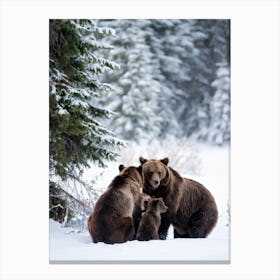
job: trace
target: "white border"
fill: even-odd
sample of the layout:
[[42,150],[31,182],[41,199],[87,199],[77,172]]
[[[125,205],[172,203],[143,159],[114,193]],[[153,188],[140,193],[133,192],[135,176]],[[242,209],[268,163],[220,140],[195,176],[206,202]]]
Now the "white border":
[[[279,235],[279,79],[280,75],[279,70],[279,1],[273,1],[87,1],[8,1],[1,1],[1,155],[1,238],[0,253],[1,279],[140,279],[279,279]],[[230,18],[232,30],[232,121],[231,166],[232,236],[230,265],[48,265],[48,207],[47,203],[48,187],[48,18],[107,18]]]

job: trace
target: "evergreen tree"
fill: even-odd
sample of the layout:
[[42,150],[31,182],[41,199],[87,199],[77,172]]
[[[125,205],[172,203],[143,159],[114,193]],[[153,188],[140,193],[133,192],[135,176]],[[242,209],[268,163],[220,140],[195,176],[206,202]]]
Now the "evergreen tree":
[[176,29],[176,35],[181,38],[178,45],[183,49],[179,55],[180,59],[185,66],[184,67],[189,69],[185,76],[188,76],[188,80],[182,80],[175,86],[181,90],[176,96],[178,111],[177,117],[179,122],[182,126],[183,133],[187,136],[191,136],[199,140],[209,141],[212,127],[211,108],[213,102],[217,102],[213,98],[215,90],[211,85],[216,78],[217,64],[223,61],[229,61],[229,21],[225,20],[182,20]]
[[138,140],[147,137],[151,137],[158,136],[160,132],[160,125],[161,119],[159,114],[158,99],[161,93],[161,86],[159,82],[156,78],[155,69],[153,62],[153,55],[149,46],[146,41],[148,30],[149,21],[145,20],[118,20],[114,21],[105,21],[103,24],[114,28],[119,36],[116,39],[110,42],[115,48],[111,53],[111,58],[119,63],[121,67],[119,71],[115,71],[108,79],[114,88],[115,95],[110,95],[104,100],[110,109],[116,113],[110,120],[109,124],[116,134],[128,140]]
[[181,68],[179,78],[178,77],[174,84],[178,89],[176,96],[177,119],[181,126],[183,136],[189,136],[200,130],[205,126],[208,119],[207,114],[207,103],[205,97],[207,93],[200,83],[205,81],[205,69],[207,69],[202,59],[201,51],[196,45],[199,40],[202,40],[206,37],[204,33],[197,29],[196,22],[195,20],[181,20],[177,25],[176,29],[177,43],[175,49],[177,56],[180,61]]
[[[230,56],[230,24],[229,20],[199,20],[197,25],[200,30],[206,34],[205,38],[201,43],[200,47],[201,57],[204,62],[206,67],[199,67],[200,71],[208,69],[208,72],[205,72],[203,76],[207,81],[207,85],[199,84],[196,87],[207,93],[205,100],[208,105],[207,115],[208,119],[207,125],[204,130],[200,129],[198,131],[198,138],[219,145],[230,142],[230,109],[229,105],[230,95],[230,78],[229,74]],[[224,106],[224,112],[222,117],[221,110],[217,109],[221,106]],[[224,94],[220,94],[219,86],[224,87],[221,90]],[[216,112],[217,116],[213,116]],[[226,125],[225,121],[229,122]]]
[[115,155],[110,148],[121,143],[114,137],[112,133],[102,126],[100,120],[109,117],[110,113],[107,109],[99,108],[98,101],[102,92],[110,89],[109,85],[99,82],[99,75],[110,69],[115,69],[118,65],[108,60],[97,56],[95,51],[101,48],[110,48],[110,46],[104,44],[96,39],[96,35],[112,34],[113,30],[106,28],[99,28],[95,26],[93,21],[87,20],[51,20],[50,25],[50,136],[50,169],[55,171],[56,174],[65,179],[74,168],[82,169],[87,166],[89,161],[96,161],[104,166],[104,160],[110,160],[114,159]]
[[209,132],[209,140],[214,143],[220,145],[224,143],[228,143],[230,140],[230,94],[229,96],[230,88],[230,77],[229,68],[226,62],[222,63],[217,64],[216,78],[211,85],[215,89],[215,93],[213,99],[210,110],[211,114],[211,126]]
[[[151,49],[152,54],[153,74],[156,80],[158,80],[160,84],[160,90],[161,94],[158,95],[158,115],[161,119],[160,130],[160,138],[163,139],[170,135],[180,135],[181,129],[176,117],[178,109],[176,101],[176,97],[178,92],[173,80],[172,77],[177,80],[176,76],[180,75],[176,69],[177,69],[183,65],[178,66],[178,60],[173,57],[170,52],[166,50],[166,42],[169,35],[168,30],[174,32],[176,29],[174,25],[180,21],[167,19],[165,20],[150,20],[148,28],[149,32],[146,32],[146,40]],[[172,47],[169,44],[169,49]]]
[[[98,49],[108,49],[112,47],[102,41],[104,35],[113,35],[114,31],[109,28],[98,28],[93,20],[50,20],[49,27],[49,88],[50,92],[49,99],[49,117],[50,121],[49,132],[49,157],[50,179],[50,198],[66,195],[74,200],[80,201],[57,183],[55,178],[79,180],[79,174],[84,167],[88,167],[91,160],[105,166],[105,160],[113,160],[117,154],[111,150],[122,143],[111,132],[102,125],[102,120],[110,116],[110,112],[100,107],[98,100],[104,92],[110,90],[110,85],[100,82],[100,75],[109,70],[116,69],[118,65],[97,55]],[[55,207],[51,204],[58,202],[54,199],[50,199],[51,216],[55,216]],[[60,201],[59,206],[65,205]],[[66,211],[59,211],[65,214]]]

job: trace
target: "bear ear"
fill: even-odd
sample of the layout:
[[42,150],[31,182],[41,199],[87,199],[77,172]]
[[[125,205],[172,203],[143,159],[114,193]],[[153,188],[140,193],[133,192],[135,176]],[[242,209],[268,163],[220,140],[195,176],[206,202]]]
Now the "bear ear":
[[137,167],[137,171],[141,174],[142,174],[142,165],[141,165]]
[[147,159],[146,159],[142,157],[140,157],[139,160],[141,164],[145,164],[143,163],[147,162]]
[[122,163],[120,166],[119,164],[119,171],[121,172],[125,167]]
[[160,160],[163,164],[168,165],[169,161],[169,158],[166,157],[166,158]]

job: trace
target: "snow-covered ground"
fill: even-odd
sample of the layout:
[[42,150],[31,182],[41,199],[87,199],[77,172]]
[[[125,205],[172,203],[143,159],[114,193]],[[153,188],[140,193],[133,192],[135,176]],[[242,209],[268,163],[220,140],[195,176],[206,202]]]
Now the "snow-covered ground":
[[[208,238],[202,239],[173,239],[172,227],[169,228],[168,240],[156,240],[145,242],[135,241],[131,241],[121,244],[110,245],[103,243],[93,244],[90,237],[89,232],[67,227],[63,227],[57,222],[50,220],[50,262],[82,261],[86,262],[95,261],[142,261],[146,262],[153,261],[173,261],[206,262],[229,262],[230,258],[229,215],[230,217],[229,204],[229,147],[216,147],[201,145],[196,147],[196,152],[200,159],[196,161],[200,166],[198,174],[192,174],[188,175],[186,170],[180,170],[180,165],[176,166],[178,171],[185,176],[196,180],[204,184],[211,192],[214,196],[218,205],[219,215],[218,223]],[[117,167],[119,163],[114,163],[106,169],[97,183],[107,187],[108,184],[117,173]],[[136,155],[132,156],[137,159]]]

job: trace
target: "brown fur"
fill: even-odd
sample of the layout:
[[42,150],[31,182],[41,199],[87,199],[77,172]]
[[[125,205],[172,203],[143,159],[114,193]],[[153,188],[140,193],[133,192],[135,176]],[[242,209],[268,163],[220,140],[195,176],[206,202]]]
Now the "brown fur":
[[141,193],[135,203],[133,211],[133,216],[134,226],[135,232],[134,239],[136,238],[136,234],[138,230],[139,224],[142,217],[142,215],[147,209],[148,202],[151,200],[151,196],[145,193]]
[[88,228],[93,241],[94,242],[103,242],[111,244],[125,242],[133,239],[134,233],[134,227],[132,214],[133,214],[134,205],[139,196],[143,186],[143,176],[141,171],[142,167],[124,167],[122,164],[119,168],[121,173],[117,176],[116,176],[107,189],[99,198],[91,215],[88,220]]
[[161,223],[161,213],[165,213],[168,209],[161,198],[152,198],[148,203],[147,210],[144,214],[141,220],[139,225],[139,229],[136,236],[136,239],[140,241],[146,241],[155,239],[159,239],[158,231]]
[[147,160],[141,157],[140,160],[143,170],[142,170],[145,178],[144,189],[145,192],[156,197],[162,197],[169,209],[167,214],[163,215],[159,233],[161,239],[166,239],[168,228],[172,222],[174,229],[174,238],[185,237],[195,238],[202,237],[206,237],[212,230],[216,224],[218,217],[217,207],[213,195],[201,184],[193,180],[181,177],[179,173],[170,167],[167,166],[169,161],[167,157],[161,160]]

